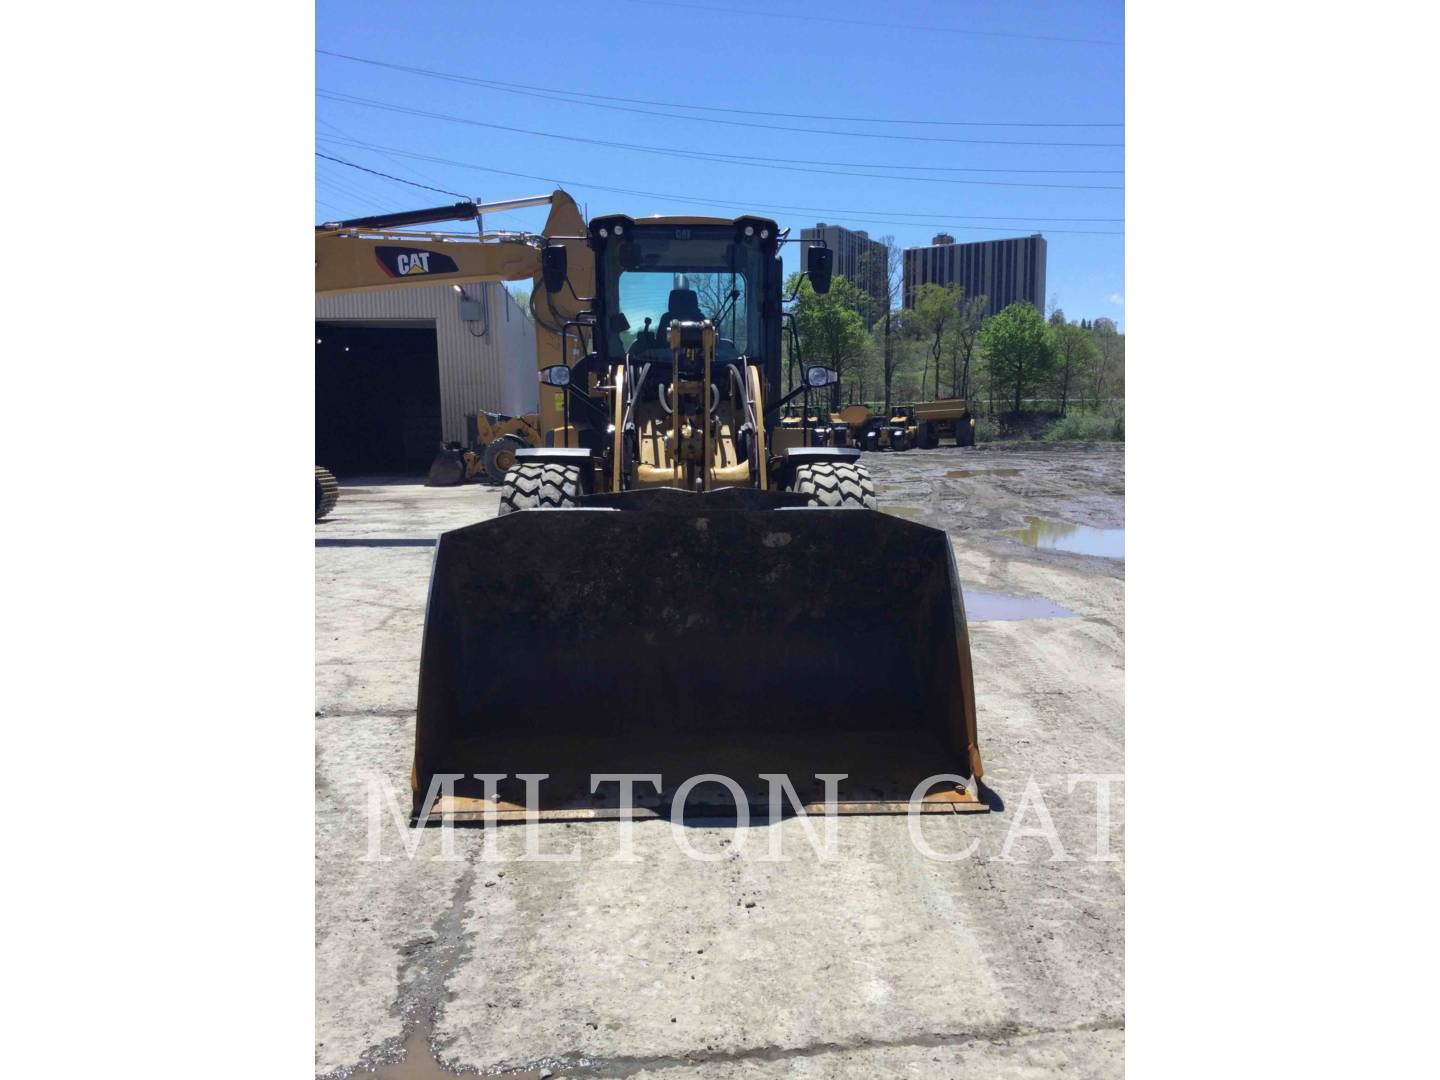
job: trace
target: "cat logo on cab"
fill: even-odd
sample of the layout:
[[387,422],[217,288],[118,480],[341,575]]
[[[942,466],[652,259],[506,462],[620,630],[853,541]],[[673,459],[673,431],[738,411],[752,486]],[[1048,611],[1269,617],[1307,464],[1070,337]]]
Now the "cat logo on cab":
[[403,277],[455,273],[458,269],[456,263],[447,255],[422,249],[382,246],[375,248],[376,261],[389,277]]

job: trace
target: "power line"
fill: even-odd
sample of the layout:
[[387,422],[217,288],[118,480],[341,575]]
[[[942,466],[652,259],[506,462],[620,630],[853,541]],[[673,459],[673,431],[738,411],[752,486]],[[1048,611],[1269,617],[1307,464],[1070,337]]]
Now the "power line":
[[736,156],[725,156],[702,151],[670,150],[584,137],[566,135],[480,121],[464,117],[378,101],[319,88],[316,93],[322,99],[404,114],[570,142],[609,147],[662,156],[727,161],[734,164],[799,172],[852,176],[877,179],[987,186],[1081,190],[1123,190],[1123,185],[1094,185],[1006,181],[970,180],[951,178],[898,176],[871,173],[824,170],[791,165],[774,164],[762,159],[749,160]]
[[809,22],[824,22],[890,29],[918,30],[928,32],[940,32],[976,36],[1008,38],[1064,43],[1117,46],[1124,44],[1118,41],[1027,34],[1012,32],[988,31],[929,25],[891,23],[807,14],[803,15],[752,9],[724,8],[711,5],[675,2],[675,0],[629,0],[633,3],[713,12],[731,16],[740,15],[791,19]]
[[371,195],[327,177],[316,173],[316,184],[331,194],[337,194],[357,205],[362,205],[382,213],[388,209]]
[[798,113],[679,103],[617,96],[515,83],[388,62],[317,48],[318,54],[362,64],[496,89],[532,92],[667,108],[796,119],[936,126],[972,127],[1083,128],[1117,128],[1125,126],[1123,122],[1082,123],[1078,122],[988,121],[971,121],[923,120]]
[[398,177],[388,174],[316,151],[315,156],[377,176],[414,187],[454,196],[461,199],[472,200],[472,196],[439,188]]
[[[327,136],[316,136],[320,141],[339,144],[383,154],[387,156],[399,155],[391,159],[398,160],[400,155],[416,160],[425,160],[465,168],[478,168],[468,163],[458,162],[392,147],[386,147],[349,137],[344,140],[334,139]],[[987,220],[1121,223],[1125,219],[1114,217],[1052,217],[1023,215],[949,215],[943,220]],[[892,215],[934,218],[929,214],[909,214],[899,211],[883,211]]]
[[[1123,149],[1124,143],[1072,142],[962,138],[921,135],[908,135],[857,131],[819,130],[809,127],[769,124],[709,117],[692,116],[626,106],[603,104],[523,90],[515,90],[500,86],[490,86],[503,92],[572,104],[577,104],[668,119],[793,133],[917,142],[1057,148],[1094,148]],[[434,76],[446,81],[458,81],[448,76]],[[459,79],[472,84],[472,80]]]
[[[795,164],[897,170],[926,170],[943,172],[1057,175],[1124,175],[1125,169],[1054,169],[975,167],[962,167],[928,164],[922,165],[804,159],[723,153],[714,151],[664,150],[633,144],[593,139],[580,139],[591,143],[671,156],[692,156],[698,158],[748,164],[758,163],[768,167],[777,162]],[[354,100],[346,102],[396,110],[409,109],[405,106],[393,106],[349,95],[343,95]],[[476,121],[439,114],[421,112],[420,115],[434,116],[466,123],[481,123]],[[344,100],[332,91],[321,91],[333,100]],[[542,132],[530,132],[525,129],[505,129],[522,131],[533,134],[547,134]],[[335,130],[340,130],[322,119],[321,122]],[[579,137],[553,136],[559,138],[575,138]]]
[[[329,121],[317,116],[317,123],[323,125],[341,136],[353,146],[366,148],[386,159],[401,165],[405,164],[401,159],[385,151],[368,147],[360,140],[353,135]],[[487,218],[500,217],[515,218],[515,211],[492,211],[486,215]],[[415,175],[438,184],[443,181],[420,170],[414,169]],[[406,185],[408,181],[403,180],[398,182]]]
[[[876,211],[739,201],[686,194],[666,193],[623,188],[499,169],[386,147],[389,152],[456,167],[540,181],[566,188],[580,188],[669,200],[693,204],[697,203],[748,209],[771,209],[848,216],[854,221],[856,215],[867,215],[867,220],[890,224],[911,225],[944,224],[957,219],[953,216],[934,215],[930,220],[897,221],[895,217],[921,217],[904,211]],[[1123,231],[1097,230],[1051,229],[1050,232],[1092,235],[1123,235]],[[962,229],[985,231],[1012,232],[1025,226],[950,226]]]

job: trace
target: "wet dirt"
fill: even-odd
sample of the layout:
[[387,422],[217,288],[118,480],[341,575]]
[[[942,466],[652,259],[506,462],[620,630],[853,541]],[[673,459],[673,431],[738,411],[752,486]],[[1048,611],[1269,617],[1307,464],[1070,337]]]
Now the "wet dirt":
[[867,453],[862,458],[875,480],[880,510],[945,531],[999,560],[1035,560],[1044,565],[1067,565],[1121,578],[1124,571],[1124,444],[1066,444],[1002,443],[970,448],[945,447],[896,453]]

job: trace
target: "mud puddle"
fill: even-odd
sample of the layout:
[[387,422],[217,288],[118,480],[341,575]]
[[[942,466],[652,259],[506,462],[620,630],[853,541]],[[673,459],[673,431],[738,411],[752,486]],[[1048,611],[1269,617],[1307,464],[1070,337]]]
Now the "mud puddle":
[[1124,559],[1124,528],[1099,528],[1032,517],[1026,517],[1027,525],[1024,529],[1008,530],[1007,535],[1017,538],[1027,545],[1037,548],[1118,559]]
[[971,478],[981,476],[1012,477],[1021,475],[1022,470],[1018,468],[996,468],[994,469],[960,469],[947,471],[944,475],[950,478]]
[[1079,618],[1079,614],[1041,597],[1014,596],[961,587],[967,622],[996,621],[1012,621],[1042,618]]

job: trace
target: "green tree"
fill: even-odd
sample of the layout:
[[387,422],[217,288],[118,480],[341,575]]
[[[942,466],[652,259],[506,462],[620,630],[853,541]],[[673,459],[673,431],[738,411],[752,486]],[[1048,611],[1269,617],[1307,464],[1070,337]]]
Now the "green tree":
[[1089,385],[1095,362],[1099,355],[1099,351],[1092,338],[1079,324],[1062,322],[1052,326],[1055,358],[1055,392],[1059,400],[1061,417],[1066,415],[1072,390]]
[[[867,340],[863,319],[859,313],[859,290],[841,275],[836,275],[827,294],[816,294],[807,277],[798,281],[799,289],[793,309],[805,363],[832,367],[841,377],[832,403],[838,401],[848,378],[853,382],[863,381],[865,352]],[[794,292],[798,276],[793,274],[787,284],[787,292]],[[853,385],[849,388],[853,397],[856,389]]]
[[1094,320],[1090,329],[1090,336],[1097,351],[1091,378],[1091,392],[1093,400],[1098,404],[1106,397],[1124,397],[1124,337],[1110,318],[1101,317]]
[[893,298],[899,293],[903,278],[903,250],[892,235],[884,235],[866,246],[858,261],[857,269],[864,297],[862,313],[870,336],[867,352],[867,390],[870,379],[878,377],[888,416],[894,378],[899,368],[900,351],[897,339],[902,314],[894,309]]
[[984,322],[987,297],[981,295],[959,299],[954,319],[950,322],[947,338],[950,363],[950,393],[952,397],[969,398],[972,366],[981,328]]
[[1027,392],[1044,383],[1054,364],[1054,351],[1051,330],[1044,317],[1034,306],[1024,302],[1011,305],[985,322],[980,335],[988,360],[991,378],[1001,393],[1013,400],[1015,413],[1020,413]]
[[[908,315],[907,324],[915,337],[926,342],[934,372],[933,395],[938,398],[942,357],[944,352],[947,333],[957,316],[962,297],[962,289],[954,283],[944,285],[928,283],[919,286],[912,308]],[[924,399],[926,391],[926,371],[922,370],[920,396]]]

